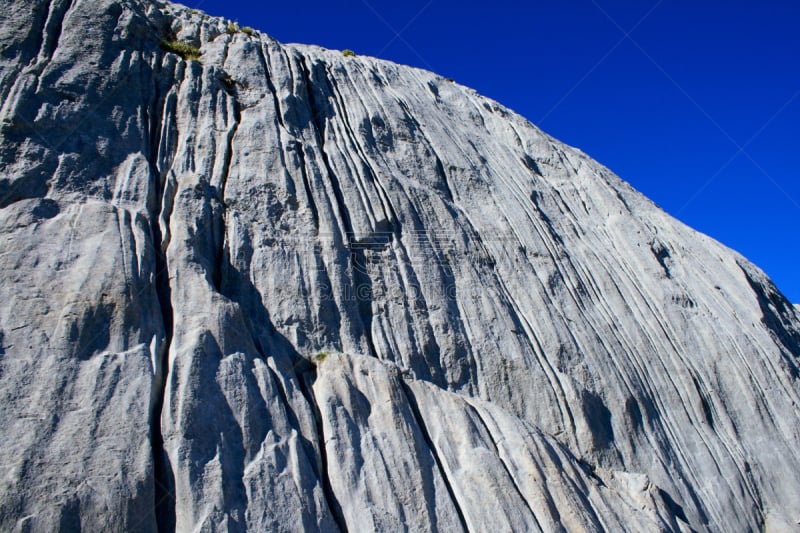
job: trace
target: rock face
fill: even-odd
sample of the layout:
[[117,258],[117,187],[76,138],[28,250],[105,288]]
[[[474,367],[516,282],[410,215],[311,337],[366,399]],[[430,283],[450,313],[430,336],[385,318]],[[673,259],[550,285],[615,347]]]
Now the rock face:
[[[281,44],[258,32],[229,32],[226,22],[176,5],[136,0],[17,0],[0,4],[0,434],[0,529],[7,531],[466,531],[794,531],[800,515],[800,315],[758,268],[730,250],[674,220],[585,154],[559,143],[501,105],[431,73],[315,47]],[[201,62],[169,52],[160,40],[179,40],[200,48]]]

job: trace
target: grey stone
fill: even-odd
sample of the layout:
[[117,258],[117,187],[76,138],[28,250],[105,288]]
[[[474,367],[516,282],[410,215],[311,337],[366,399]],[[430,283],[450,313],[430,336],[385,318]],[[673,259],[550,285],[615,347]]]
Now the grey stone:
[[[263,33],[227,32],[227,22],[178,5],[140,0],[17,0],[0,5],[0,354],[0,529],[12,531],[197,531],[538,530],[723,531],[792,530],[800,517],[800,313],[756,266],[726,247],[676,221],[586,154],[560,143],[501,105],[429,72],[312,46],[280,44]],[[161,40],[180,40],[199,48],[200,62],[165,50]]]

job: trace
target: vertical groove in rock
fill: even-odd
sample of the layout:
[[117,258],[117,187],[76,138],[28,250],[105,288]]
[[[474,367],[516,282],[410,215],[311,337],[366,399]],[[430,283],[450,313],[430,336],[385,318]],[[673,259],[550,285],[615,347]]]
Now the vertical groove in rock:
[[173,483],[171,468],[164,446],[161,424],[162,411],[169,368],[169,352],[173,331],[173,311],[171,301],[171,292],[166,253],[161,247],[162,238],[157,216],[152,219],[151,228],[155,250],[156,290],[163,320],[165,337],[158,352],[151,405],[151,434],[155,476],[155,499],[156,515],[159,531],[173,531],[175,526],[175,501],[172,493]]
[[[470,406],[470,409],[486,433],[500,464],[502,465],[517,494],[531,514],[539,530],[544,531],[540,522],[534,510],[520,488],[517,480],[510,469],[498,447],[494,436],[477,408]],[[586,510],[591,510],[594,515],[593,510],[590,508]]]
[[467,521],[445,469],[434,442],[433,442],[414,395],[405,382],[401,379],[400,381],[401,389],[408,403],[416,423],[419,428],[425,442],[428,447],[441,475],[449,496],[452,502],[458,516],[460,524],[465,532],[470,532]]
[[272,81],[272,75],[268,58],[267,60],[268,55],[264,49],[267,45],[261,42],[261,46],[258,47],[260,62],[265,74],[265,77],[268,90],[272,96],[273,103],[278,123],[281,128],[285,128],[285,125],[276,87]]
[[[223,173],[221,178],[220,191],[220,199],[224,204],[225,192],[233,157],[233,142],[241,122],[241,111],[237,97],[237,90],[234,83],[234,88],[230,92],[222,91],[226,95],[226,99],[230,99],[231,107],[234,121],[227,134],[226,139],[226,149],[224,157]],[[223,63],[227,60],[228,48],[226,45],[225,49]]]
[[[161,427],[161,419],[165,393],[169,361],[169,349],[171,341],[173,323],[172,314],[172,308],[170,302],[169,274],[166,270],[166,261],[161,252],[156,253],[163,258],[156,260],[156,267],[158,271],[164,273],[157,273],[157,291],[164,321],[166,335],[158,354],[156,376],[154,382],[155,398],[151,405],[151,434],[154,466],[155,496],[155,513],[159,531],[174,531],[175,525],[175,504],[173,492],[173,477],[169,460],[163,446],[164,442]],[[160,238],[160,231],[154,227],[154,238]]]
[[[366,174],[376,191],[381,202],[382,209],[395,236],[399,236],[401,228],[399,220],[383,185],[381,184],[377,173],[370,163],[370,160],[359,139],[356,135],[349,118],[345,106],[345,100],[339,88],[334,75],[328,70],[328,81],[335,99],[340,103],[339,110],[340,117],[345,130],[351,141],[357,157],[362,167],[362,171]],[[361,99],[362,103],[366,109],[366,105]]]
[[301,65],[307,88],[309,105],[313,123],[317,134],[320,151],[334,195],[334,198],[344,226],[344,243],[350,250],[353,281],[352,295],[356,300],[358,315],[362,322],[363,334],[372,357],[378,357],[372,333],[372,321],[373,317],[372,304],[373,295],[371,279],[367,270],[366,256],[363,247],[356,242],[356,236],[339,181],[333,169],[325,149],[325,126],[322,115],[323,111],[316,101],[310,72],[304,58]]
[[315,199],[314,199],[306,165],[306,159],[303,145],[299,143],[294,143],[294,151],[297,155],[301,174],[306,195],[308,199],[309,207],[311,211],[315,229],[319,232],[319,214]]
[[[174,328],[174,313],[171,300],[170,278],[163,232],[160,225],[164,206],[171,203],[164,198],[168,190],[166,172],[162,172],[160,162],[163,130],[166,120],[165,111],[168,95],[162,95],[156,79],[155,92],[148,126],[150,138],[150,149],[149,160],[154,181],[154,200],[150,208],[150,226],[155,259],[155,287],[164,327],[164,338],[159,348],[155,362],[155,373],[150,402],[150,431],[154,470],[155,498],[154,505],[158,532],[175,531],[175,522],[174,477],[168,456],[165,449],[161,423],[169,366],[169,354]],[[158,70],[154,73],[157,77],[162,72]]]
[[435,148],[434,144],[425,132],[422,126],[410,110],[405,102],[398,98],[397,102],[405,114],[407,118],[414,126],[423,138],[430,149],[434,159],[435,169],[437,176],[440,180],[441,192],[445,193],[445,197],[452,205],[456,201],[444,166],[440,157]]
[[73,0],[64,0],[59,2],[58,0],[52,0],[49,6],[48,13],[42,37],[40,52],[38,60],[43,63],[51,61],[56,49],[61,36],[63,25],[67,13],[72,6]]
[[308,95],[308,100],[313,123],[318,140],[320,151],[332,189],[334,193],[334,197],[342,222],[345,235],[343,235],[345,244],[350,247],[355,236],[348,208],[347,208],[339,182],[333,169],[328,155],[325,149],[325,124],[323,116],[323,110],[314,95],[313,80],[312,82],[311,75],[304,58],[302,64],[303,74],[305,78]]
[[[548,384],[556,397],[556,401],[563,423],[567,424],[568,435],[574,435],[576,426],[575,418],[567,398],[567,393],[552,363],[546,356],[544,348],[536,333],[532,323],[520,307],[519,304],[497,272],[493,270],[492,275],[498,289],[498,294],[502,297],[510,315],[517,325],[525,331],[529,344],[530,350],[548,380]],[[477,241],[481,242],[479,236]]]
[[351,245],[351,261],[353,268],[353,279],[355,287],[355,297],[357,302],[358,312],[364,328],[364,333],[371,355],[377,358],[378,354],[375,345],[372,333],[373,312],[372,308],[373,300],[373,293],[372,282],[367,269],[367,262],[364,249],[359,246],[355,246]]
[[320,469],[319,476],[323,491],[324,497],[333,518],[341,533],[347,533],[348,529],[341,506],[332,488],[328,472],[328,462],[323,423],[320,409],[313,390],[313,385],[316,380],[317,370],[313,365],[311,368],[301,373],[298,377],[298,382],[301,392],[311,408],[316,425],[317,433],[317,438],[319,439]]
[[233,142],[238,130],[241,119],[241,111],[235,95],[229,95],[234,121],[227,134],[226,139],[223,167],[218,194],[218,200],[220,204],[220,213],[214,222],[215,228],[215,241],[217,245],[216,249],[215,266],[213,274],[213,284],[217,291],[222,291],[222,282],[225,260],[227,209],[225,194],[233,157]]

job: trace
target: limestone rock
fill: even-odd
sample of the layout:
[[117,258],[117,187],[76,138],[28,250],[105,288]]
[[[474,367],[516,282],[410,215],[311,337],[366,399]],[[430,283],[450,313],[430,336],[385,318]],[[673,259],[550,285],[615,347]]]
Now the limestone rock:
[[173,4],[140,0],[17,0],[0,5],[0,297],[0,428],[0,529],[11,531],[154,531],[517,530],[744,531],[795,527],[800,515],[800,313],[758,268],[736,253],[668,216],[602,165],[545,134],[505,107],[430,72],[311,46],[284,45],[261,33],[228,32],[228,22]]

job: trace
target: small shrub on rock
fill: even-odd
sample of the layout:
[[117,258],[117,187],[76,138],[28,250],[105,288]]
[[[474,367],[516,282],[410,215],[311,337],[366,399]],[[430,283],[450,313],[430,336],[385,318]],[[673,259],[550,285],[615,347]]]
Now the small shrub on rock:
[[188,43],[176,40],[162,40],[160,44],[161,49],[165,51],[177,54],[186,60],[199,60],[202,53],[199,48]]

